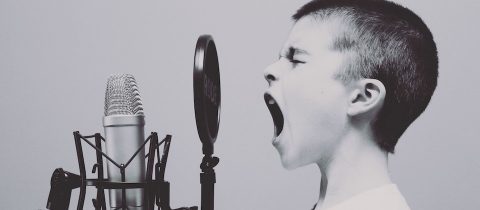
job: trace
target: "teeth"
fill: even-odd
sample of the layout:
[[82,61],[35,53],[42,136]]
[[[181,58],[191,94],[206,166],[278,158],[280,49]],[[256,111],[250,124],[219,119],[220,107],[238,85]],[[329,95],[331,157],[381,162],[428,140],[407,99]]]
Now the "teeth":
[[273,99],[269,99],[271,100],[268,100],[268,104],[271,105],[275,104],[275,101]]

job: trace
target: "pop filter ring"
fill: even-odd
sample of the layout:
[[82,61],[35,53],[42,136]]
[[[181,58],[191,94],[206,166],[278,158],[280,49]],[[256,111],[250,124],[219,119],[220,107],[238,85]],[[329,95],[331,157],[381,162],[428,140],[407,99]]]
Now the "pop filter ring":
[[208,155],[213,154],[213,144],[215,143],[218,132],[220,117],[221,99],[220,80],[218,58],[216,47],[211,35],[203,35],[198,38],[195,51],[194,60],[193,79],[195,116],[198,134],[203,145],[202,149],[204,154]]
[[214,168],[219,162],[219,158],[213,156],[213,146],[217,137],[220,119],[221,96],[219,67],[217,50],[214,42],[212,36],[208,35],[203,35],[198,38],[195,51],[194,60],[193,78],[195,115],[198,134],[202,143],[202,150],[204,155],[200,167],[202,171],[200,175],[201,191],[201,210],[214,210],[214,186],[216,182],[216,176]]

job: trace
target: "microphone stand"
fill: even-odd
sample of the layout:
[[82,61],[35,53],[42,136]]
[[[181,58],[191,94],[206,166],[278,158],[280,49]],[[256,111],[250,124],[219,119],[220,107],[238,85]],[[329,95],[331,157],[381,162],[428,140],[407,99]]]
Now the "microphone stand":
[[[56,169],[52,175],[51,182],[51,188],[47,202],[47,209],[54,210],[63,210],[68,209],[70,199],[71,191],[76,188],[80,188],[77,210],[83,210],[87,186],[95,186],[97,190],[96,198],[91,200],[96,210],[107,210],[104,189],[122,189],[122,210],[127,210],[126,199],[126,189],[141,188],[145,190],[144,195],[144,202],[147,210],[154,210],[156,204],[159,210],[173,210],[170,206],[170,184],[164,178],[166,166],[171,139],[171,135],[167,135],[160,143],[158,140],[158,136],[156,132],[152,132],[142,145],[125,164],[119,164],[102,151],[102,141],[106,141],[99,133],[89,136],[82,136],[78,131],[74,131],[74,137],[78,162],[80,171],[80,175],[73,174],[60,168]],[[130,163],[146,145],[150,141],[149,151],[145,158],[148,158],[147,165],[146,178],[144,182],[125,182],[125,170]],[[82,140],[96,150],[96,157],[97,163],[93,164],[92,173],[97,173],[97,179],[87,179],[86,174],[82,145]],[[103,157],[119,168],[122,176],[122,182],[114,182],[104,178]],[[175,210],[198,210],[197,206],[191,207],[183,207]],[[164,143],[164,150],[161,160],[158,147]],[[155,180],[152,179],[154,162],[157,154],[157,164],[155,164]],[[95,138],[95,145],[88,140],[90,138]]]
[[214,185],[216,182],[216,178],[214,168],[219,162],[219,158],[213,156],[213,145],[207,145],[203,145],[204,156],[200,165],[202,172],[200,175],[201,191],[201,210],[214,210]]

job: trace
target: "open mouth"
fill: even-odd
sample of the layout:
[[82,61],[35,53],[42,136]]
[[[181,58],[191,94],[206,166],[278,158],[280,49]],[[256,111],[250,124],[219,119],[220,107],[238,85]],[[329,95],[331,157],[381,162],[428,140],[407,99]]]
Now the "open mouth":
[[281,110],[279,106],[275,100],[270,94],[266,93],[265,92],[264,98],[267,106],[272,116],[274,124],[274,130],[275,128],[274,134],[275,132],[275,137],[279,136],[283,129],[284,123],[284,119]]

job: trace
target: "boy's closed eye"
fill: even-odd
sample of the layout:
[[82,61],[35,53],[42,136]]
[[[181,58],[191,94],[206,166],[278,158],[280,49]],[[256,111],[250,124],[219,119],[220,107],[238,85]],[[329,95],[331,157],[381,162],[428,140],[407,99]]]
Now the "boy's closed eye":
[[279,57],[283,57],[286,58],[289,62],[293,64],[294,65],[307,63],[304,61],[305,60],[300,58],[300,56],[307,53],[303,50],[293,47],[289,47],[287,51],[286,52],[284,51],[282,55]]

